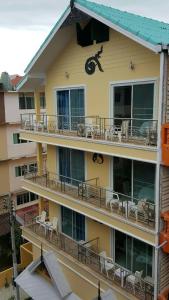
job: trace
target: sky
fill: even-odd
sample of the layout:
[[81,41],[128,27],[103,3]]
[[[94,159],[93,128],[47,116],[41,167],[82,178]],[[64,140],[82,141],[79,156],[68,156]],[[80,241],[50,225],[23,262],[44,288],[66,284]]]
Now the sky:
[[[0,0],[0,40],[1,38],[0,47],[0,72],[5,71],[11,74],[17,74],[24,75],[24,70],[54,25],[61,14],[69,3],[69,0]],[[122,10],[131,12],[156,19],[169,23],[169,0],[114,0],[91,0],[94,2],[102,3]]]

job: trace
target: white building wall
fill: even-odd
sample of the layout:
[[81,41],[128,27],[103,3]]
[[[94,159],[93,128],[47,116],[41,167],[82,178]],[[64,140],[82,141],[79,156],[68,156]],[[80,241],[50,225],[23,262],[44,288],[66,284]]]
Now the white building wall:
[[13,192],[20,191],[22,188],[22,181],[23,177],[22,176],[16,177],[15,171],[15,167],[19,166],[26,165],[33,163],[36,163],[36,157],[31,157],[33,158],[24,159],[20,159],[12,161],[9,164],[9,174],[10,186],[10,190],[11,194]]
[[11,92],[6,92],[5,95],[4,104],[5,102],[5,119],[7,123],[20,123],[21,119],[21,116],[19,115],[24,114],[35,113],[35,111],[34,109],[24,110],[19,109],[19,95],[17,92],[13,91]]
[[10,158],[14,159],[14,158],[30,156],[36,155],[36,143],[30,142],[32,143],[28,143],[14,144],[13,141],[13,133],[19,133],[20,131],[20,125],[11,125],[7,127],[7,144],[8,154],[8,158]]
[[9,93],[5,93],[5,97],[4,101],[5,105],[5,119],[7,123],[16,123],[20,122],[20,118],[19,107],[18,93],[16,92],[7,92]]

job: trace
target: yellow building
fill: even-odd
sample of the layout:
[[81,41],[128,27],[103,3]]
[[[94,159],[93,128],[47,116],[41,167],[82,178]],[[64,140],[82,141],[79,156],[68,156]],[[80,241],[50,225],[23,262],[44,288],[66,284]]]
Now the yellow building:
[[[169,209],[169,169],[161,162],[161,126],[168,121],[168,96],[167,92],[169,25],[121,11],[85,0],[75,0],[70,4],[26,69],[25,77],[19,85],[17,90],[34,91],[36,106],[36,119],[30,114],[28,119],[22,121],[21,139],[37,142],[38,172],[26,175],[23,181],[23,188],[39,196],[39,218],[32,220],[28,217],[22,230],[23,237],[32,243],[33,259],[38,258],[42,243],[44,251],[50,250],[54,251],[73,290],[79,297],[85,300],[93,299],[97,294],[97,286],[100,279],[102,292],[110,288],[115,292],[116,300],[133,299],[156,299],[169,285],[169,255],[162,250],[167,241],[161,244],[158,237],[163,225],[159,215]],[[47,114],[40,114],[40,88],[45,83]],[[45,171],[42,165],[42,143],[47,145],[47,165]]]

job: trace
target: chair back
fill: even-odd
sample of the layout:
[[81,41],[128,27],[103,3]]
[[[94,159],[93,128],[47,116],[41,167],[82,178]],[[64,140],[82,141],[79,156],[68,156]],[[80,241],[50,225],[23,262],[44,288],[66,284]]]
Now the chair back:
[[106,268],[105,267],[106,253],[106,251],[103,251],[99,253],[100,259],[101,270],[102,269]]
[[113,200],[118,200],[119,202],[119,197],[118,193],[114,193],[113,191],[112,196],[113,194]]
[[52,228],[56,230],[58,225],[58,218],[57,217],[53,217]]
[[110,201],[111,200],[113,199],[113,192],[110,190],[106,190],[106,203],[107,205]]
[[141,271],[136,271],[135,274],[135,279],[136,283],[140,282],[143,274],[143,270]]
[[85,125],[89,126],[93,126],[93,122],[92,118],[86,118],[85,121]]
[[41,222],[45,222],[46,218],[46,211],[42,211],[40,220]]
[[123,122],[122,120],[121,131],[123,136],[125,136],[125,138],[128,138],[129,132],[129,124],[130,120],[124,120]]

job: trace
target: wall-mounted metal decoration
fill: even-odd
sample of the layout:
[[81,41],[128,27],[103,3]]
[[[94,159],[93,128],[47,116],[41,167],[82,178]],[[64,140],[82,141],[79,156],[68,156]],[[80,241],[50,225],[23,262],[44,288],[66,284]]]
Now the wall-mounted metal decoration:
[[101,46],[101,49],[95,54],[97,55],[92,56],[89,58],[87,60],[85,64],[85,70],[88,75],[90,75],[94,74],[95,71],[97,66],[98,66],[98,67],[100,71],[100,72],[104,72],[102,68],[101,64],[99,60],[100,57],[101,59],[101,55],[103,52],[103,46]]
[[102,154],[94,153],[92,158],[93,162],[99,164],[103,164],[104,160],[103,155]]

